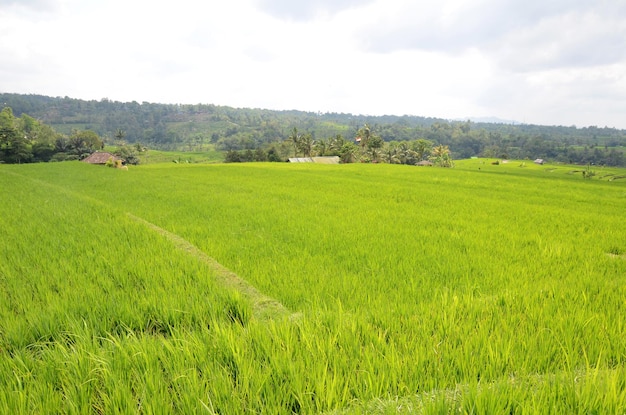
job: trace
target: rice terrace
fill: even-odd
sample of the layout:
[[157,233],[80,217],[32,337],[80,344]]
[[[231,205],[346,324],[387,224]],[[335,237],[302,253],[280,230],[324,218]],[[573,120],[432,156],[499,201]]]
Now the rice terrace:
[[626,180],[608,180],[624,174],[624,169],[607,168],[586,181],[569,166],[513,162],[496,165],[482,159],[465,159],[450,169],[387,164],[236,163],[210,164],[160,163],[132,166],[126,171],[76,162],[0,165],[0,413],[360,414],[625,414],[626,402]]

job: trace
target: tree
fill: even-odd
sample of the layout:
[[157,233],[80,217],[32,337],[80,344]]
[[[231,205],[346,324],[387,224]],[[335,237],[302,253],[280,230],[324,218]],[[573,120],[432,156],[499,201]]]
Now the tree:
[[402,164],[415,165],[419,161],[417,152],[410,148],[410,144],[406,142],[402,142],[397,148],[398,154],[399,159]]
[[16,120],[18,129],[21,130],[28,139],[31,140],[35,139],[39,128],[39,122],[35,119],[26,114],[22,114],[20,118]]
[[115,132],[114,136],[119,142],[123,141],[124,137],[126,136],[126,132],[120,128],[118,128]]
[[450,155],[450,151],[448,145],[439,145],[434,147],[433,148],[431,154],[430,160],[436,165],[443,167],[453,167],[453,162]]
[[353,143],[349,142],[345,142],[339,150],[339,157],[343,163],[352,163],[356,161],[359,151],[358,146]]
[[16,120],[10,107],[4,107],[0,113],[0,161],[11,163],[20,163],[32,161],[32,151],[26,136],[23,131],[17,128],[18,126]]
[[51,160],[55,152],[55,148],[54,144],[46,142],[37,142],[33,143],[31,149],[32,149],[33,161],[38,162],[46,162]]
[[278,162],[282,161],[282,160],[278,151],[273,145],[268,151],[267,153],[267,157],[268,161],[273,162]]
[[0,129],[4,130],[9,129],[15,129],[15,118],[11,107],[4,107],[0,113]]
[[383,161],[390,164],[401,164],[401,160],[400,151],[398,146],[391,143],[384,148],[382,156],[383,156]]
[[267,154],[263,149],[259,148],[257,148],[254,153],[254,161],[261,162],[263,162],[268,161]]
[[90,130],[74,130],[72,134],[69,138],[70,153],[77,156],[81,159],[98,150],[102,149],[104,145],[98,134]]
[[325,139],[320,139],[315,142],[314,147],[316,154],[320,156],[324,156],[328,154],[327,153],[329,148],[329,140]]
[[298,150],[300,146],[301,135],[298,132],[297,128],[295,127],[294,127],[291,134],[289,135],[288,140],[292,142],[294,149],[294,157],[297,157],[298,153]]
[[313,149],[314,141],[311,134],[307,133],[308,134],[301,135],[299,140],[298,147],[298,148],[305,158],[306,157],[310,157]]
[[336,156],[340,154],[342,148],[346,142],[342,135],[341,134],[337,134],[336,136],[329,138],[328,149],[328,155],[334,155]]
[[362,128],[357,131],[356,137],[355,139],[359,144],[362,148],[366,148],[372,136],[372,132],[371,129],[368,124],[365,124]]
[[0,160],[4,162],[13,163],[18,163],[29,162],[32,158],[32,153],[24,137],[14,128],[0,128]]
[[424,160],[425,156],[431,151],[433,144],[431,141],[424,139],[419,139],[411,143],[411,148],[416,154],[417,158],[417,162]]
[[137,155],[135,147],[132,146],[122,145],[113,153],[118,156],[127,164],[134,165],[139,165],[140,161]]

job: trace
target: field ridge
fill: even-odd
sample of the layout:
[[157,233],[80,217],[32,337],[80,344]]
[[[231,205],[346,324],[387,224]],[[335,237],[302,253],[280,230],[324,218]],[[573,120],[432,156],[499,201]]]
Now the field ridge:
[[225,267],[207,254],[185,239],[178,235],[170,232],[144,219],[127,212],[127,215],[132,219],[143,224],[151,229],[164,236],[169,240],[179,249],[183,250],[208,265],[215,274],[216,280],[222,285],[226,287],[235,289],[247,299],[252,304],[254,316],[260,319],[268,319],[280,317],[297,317],[298,313],[292,313],[280,302],[262,293],[253,286],[233,272]]
[[[185,239],[127,211],[127,216],[137,222],[141,223],[170,240],[177,248],[187,252],[200,261],[208,265],[215,274],[216,279],[222,286],[236,290],[251,303],[254,316],[260,320],[284,317],[295,318],[299,317],[300,313],[292,313],[279,301],[264,294],[258,290],[252,285],[227,268]],[[110,205],[98,199],[71,190],[61,186],[13,172],[6,171],[6,173],[52,188],[69,196],[110,208]]]

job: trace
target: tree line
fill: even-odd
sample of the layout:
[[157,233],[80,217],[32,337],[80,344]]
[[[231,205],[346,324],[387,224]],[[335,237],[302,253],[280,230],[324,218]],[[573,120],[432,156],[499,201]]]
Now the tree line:
[[[74,130],[68,135],[61,134],[50,126],[26,114],[16,117],[10,107],[4,107],[0,112],[0,163],[23,163],[74,160],[81,160],[96,151],[104,148],[104,142],[98,134],[89,130]],[[127,163],[134,164],[139,162],[134,148],[122,145],[116,151]]]
[[398,142],[396,141],[386,142],[366,123],[362,128],[358,130],[354,140],[347,140],[340,134],[331,137],[315,140],[310,132],[302,133],[295,126],[287,138],[280,146],[272,145],[266,151],[262,148],[242,150],[229,150],[225,155],[225,162],[278,161],[285,161],[288,157],[337,156],[342,163],[365,162],[416,165],[423,161],[428,161],[433,164],[443,167],[452,167],[453,163],[450,150],[447,145],[437,144],[425,139]]
[[523,159],[542,159],[572,163],[622,166],[626,165],[624,154],[626,147],[626,131],[607,127],[544,126],[520,124],[486,123],[413,116],[370,116],[336,113],[317,113],[298,111],[277,111],[258,109],[235,108],[210,104],[157,104],[145,102],[119,102],[106,99],[86,101],[67,97],[55,98],[36,95],[0,94],[0,101],[13,108],[16,115],[28,114],[68,136],[76,129],[94,131],[105,143],[116,142],[115,132],[123,129],[127,143],[141,143],[152,148],[197,151],[213,148],[232,154],[262,151],[266,153],[272,148],[282,157],[289,153],[285,143],[294,145],[290,137],[295,127],[301,135],[310,135],[310,141],[323,147],[325,139],[329,146],[332,137],[340,136],[350,143],[355,143],[360,130],[367,124],[385,144],[410,142],[422,139],[450,147],[452,159],[476,156]]

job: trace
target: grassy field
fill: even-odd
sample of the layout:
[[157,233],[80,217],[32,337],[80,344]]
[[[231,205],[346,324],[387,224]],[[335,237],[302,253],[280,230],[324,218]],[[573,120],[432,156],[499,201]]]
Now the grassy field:
[[[139,154],[141,164],[176,163],[184,164],[193,163],[209,163],[222,162],[224,159],[223,153],[212,149],[208,151],[179,151],[175,152],[171,151],[163,151],[151,149]],[[205,145],[205,147],[214,147],[211,145]]]
[[626,221],[626,179],[616,179],[625,171],[599,169],[590,181],[570,166],[538,166],[528,162],[493,165],[487,160],[464,160],[451,169],[386,165],[228,164],[148,164],[122,171],[74,162],[0,167],[0,230],[0,413],[410,413],[441,414],[624,413],[626,409]]

